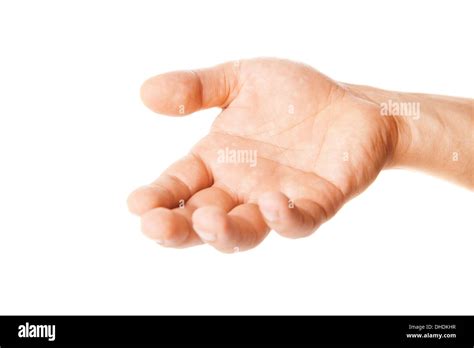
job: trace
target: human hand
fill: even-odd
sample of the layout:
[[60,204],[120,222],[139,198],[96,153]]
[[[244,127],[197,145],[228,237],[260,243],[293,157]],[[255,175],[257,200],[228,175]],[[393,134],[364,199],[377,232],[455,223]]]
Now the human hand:
[[219,107],[223,109],[214,122],[209,133],[193,147],[188,155],[172,165],[152,184],[139,188],[130,195],[128,202],[130,211],[141,216],[143,233],[165,246],[182,248],[205,242],[224,252],[242,251],[254,247],[262,241],[271,229],[286,237],[295,238],[307,236],[335,214],[345,202],[365,189],[384,167],[391,165],[400,136],[400,124],[394,116],[381,117],[379,105],[355,87],[335,82],[308,66],[284,60],[270,59],[256,59],[227,63],[208,69],[167,73],[152,78],[145,82],[141,90],[143,102],[156,113],[180,116],[211,107]]

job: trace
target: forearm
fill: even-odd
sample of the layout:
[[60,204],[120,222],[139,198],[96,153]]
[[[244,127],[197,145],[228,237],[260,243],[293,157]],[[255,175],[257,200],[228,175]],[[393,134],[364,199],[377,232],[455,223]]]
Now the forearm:
[[349,86],[365,97],[380,105],[381,116],[392,117],[396,124],[398,136],[393,147],[393,157],[388,167],[408,167],[421,170],[447,179],[474,190],[474,100],[468,99],[425,94],[393,92],[362,86]]

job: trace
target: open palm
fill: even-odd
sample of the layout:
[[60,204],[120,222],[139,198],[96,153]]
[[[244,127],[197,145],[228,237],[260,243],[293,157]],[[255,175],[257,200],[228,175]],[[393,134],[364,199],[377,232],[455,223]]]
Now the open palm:
[[307,236],[338,211],[347,200],[367,187],[390,160],[396,135],[396,124],[392,117],[381,117],[378,105],[349,87],[335,82],[306,65],[275,59],[256,59],[227,63],[208,69],[167,73],[148,80],[142,88],[142,97],[146,105],[156,112],[179,116],[214,106],[223,108],[207,136],[195,145],[187,156],[172,165],[154,182],[133,192],[128,200],[130,210],[141,216],[143,233],[165,246],[185,247],[205,242],[224,252],[230,252],[252,248],[264,239],[270,228],[285,236],[293,238]]

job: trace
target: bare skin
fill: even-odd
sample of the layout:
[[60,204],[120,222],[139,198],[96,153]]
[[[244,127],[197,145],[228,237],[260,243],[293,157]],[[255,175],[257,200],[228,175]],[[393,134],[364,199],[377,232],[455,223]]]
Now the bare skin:
[[[254,247],[262,241],[271,229],[286,237],[293,238],[308,236],[338,211],[346,201],[360,193],[372,183],[382,169],[401,166],[418,168],[444,177],[473,190],[473,101],[468,99],[390,92],[368,87],[337,83],[308,66],[284,60],[270,59],[256,59],[227,63],[208,69],[167,73],[149,79],[142,87],[141,93],[144,104],[157,113],[180,116],[211,107],[222,108],[208,135],[195,145],[187,156],[170,166],[156,181],[133,192],[128,199],[129,210],[142,217],[142,231],[150,238],[165,246],[181,248],[206,243],[223,252],[243,251]],[[392,113],[381,115],[381,104],[387,101],[420,103],[422,113],[412,118]],[[232,150],[257,155],[254,163],[219,159],[219,153]]]

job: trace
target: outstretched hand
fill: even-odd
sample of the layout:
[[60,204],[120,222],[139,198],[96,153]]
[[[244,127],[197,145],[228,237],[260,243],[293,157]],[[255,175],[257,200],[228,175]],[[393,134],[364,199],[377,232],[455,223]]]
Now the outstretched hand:
[[224,252],[242,251],[254,247],[262,241],[271,229],[286,237],[295,238],[307,236],[335,214],[346,201],[366,188],[376,177],[382,168],[390,163],[398,137],[396,120],[392,117],[381,117],[379,105],[355,91],[352,87],[338,83],[306,65],[278,59],[254,59],[227,63],[208,69],[167,73],[152,78],[145,82],[141,91],[144,104],[157,113],[177,116],[181,116],[212,107],[222,108],[208,134],[191,149],[190,153],[170,166],[156,181],[133,192],[128,199],[129,210],[141,216],[143,233],[164,246],[181,248],[206,243]]

